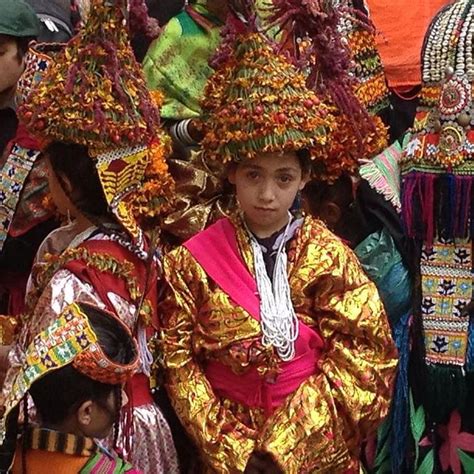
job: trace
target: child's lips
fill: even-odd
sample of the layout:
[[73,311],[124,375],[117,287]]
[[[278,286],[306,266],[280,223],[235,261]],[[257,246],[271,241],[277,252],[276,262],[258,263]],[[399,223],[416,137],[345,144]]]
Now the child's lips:
[[255,209],[259,212],[267,213],[271,213],[276,211],[276,209],[270,208],[259,207],[255,207]]

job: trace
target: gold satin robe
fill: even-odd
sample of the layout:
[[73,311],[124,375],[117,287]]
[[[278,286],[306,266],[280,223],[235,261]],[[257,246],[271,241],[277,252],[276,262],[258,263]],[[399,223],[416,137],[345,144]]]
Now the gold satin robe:
[[[261,410],[249,408],[216,396],[202,369],[206,360],[218,360],[236,373],[243,373],[251,366],[257,366],[262,374],[275,370],[279,360],[274,350],[261,345],[262,333],[259,322],[231,300],[209,277],[185,247],[179,247],[164,257],[164,270],[168,284],[160,312],[163,318],[162,346],[167,386],[172,403],[185,428],[197,444],[208,472],[227,473],[243,473],[252,451],[259,450],[271,453],[285,471],[292,474],[319,472],[334,474],[357,470],[360,446],[363,439],[375,430],[388,412],[397,362],[397,357],[388,322],[376,289],[363,272],[354,254],[319,221],[307,217],[288,247],[288,273],[294,307],[300,320],[320,333],[325,342],[325,349],[318,364],[320,371],[306,380],[269,418]],[[233,219],[240,251],[247,266],[253,273],[253,256],[248,238],[239,219]]]

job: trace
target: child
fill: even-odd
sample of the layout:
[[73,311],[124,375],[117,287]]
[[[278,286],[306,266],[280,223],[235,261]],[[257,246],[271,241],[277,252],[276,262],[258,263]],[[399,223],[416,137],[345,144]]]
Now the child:
[[316,95],[306,89],[303,77],[280,55],[276,53],[260,33],[240,31],[226,62],[210,81],[206,104],[211,112],[203,145],[208,155],[227,168],[227,177],[234,186],[240,210],[210,227],[164,257],[164,269],[168,287],[162,306],[163,328],[162,342],[169,395],[179,417],[199,448],[202,460],[208,472],[266,472],[311,473],[357,472],[361,439],[374,431],[387,412],[397,358],[384,311],[374,285],[365,276],[353,254],[321,223],[309,217],[300,218],[289,211],[309,177],[309,157],[321,152],[331,117]]
[[[107,466],[114,473],[137,472],[120,459],[101,448],[95,440],[105,438],[119,420],[122,403],[128,402],[122,394],[122,387],[139,367],[138,349],[128,328],[115,316],[91,306],[72,304],[47,328],[36,336],[26,352],[25,362],[16,373],[12,391],[4,393],[7,416],[21,400],[26,400],[26,392],[32,396],[40,426],[25,426],[13,460],[12,473],[91,473]],[[27,411],[24,415],[26,425],[28,418]]]
[[[137,467],[149,474],[178,473],[176,454],[167,423],[153,399],[150,386],[151,355],[146,341],[157,328],[156,288],[157,274],[156,241],[150,242],[140,225],[143,216],[150,220],[158,215],[168,193],[172,192],[172,182],[166,171],[163,143],[158,139],[159,119],[156,105],[147,90],[129,44],[124,16],[127,1],[109,2],[94,0],[85,26],[57,57],[54,64],[21,108],[21,115],[27,127],[40,137],[48,164],[49,188],[59,210],[74,221],[51,234],[40,249],[27,294],[28,317],[22,326],[10,357],[13,363],[20,360],[32,337],[49,325],[71,302],[92,303],[117,315],[128,327],[138,342],[140,353],[140,369],[131,381],[134,439],[132,444],[124,431],[119,434],[119,444]],[[11,377],[7,376],[5,386],[11,385]]]
[[[53,207],[44,205],[49,193],[45,159],[41,152],[41,145],[20,123],[13,138],[5,150],[5,158],[0,169],[0,193],[5,197],[0,207],[0,294],[0,312],[16,317],[24,311],[26,284],[34,258],[39,246],[44,239],[57,225]],[[39,82],[54,61],[54,57],[63,46],[59,44],[44,44],[31,44],[25,57],[25,69],[18,82],[15,98],[15,106],[19,106],[26,101],[32,88]]]

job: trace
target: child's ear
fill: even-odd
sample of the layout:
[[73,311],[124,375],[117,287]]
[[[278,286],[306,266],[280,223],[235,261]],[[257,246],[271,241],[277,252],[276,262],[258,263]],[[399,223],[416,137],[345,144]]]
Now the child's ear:
[[60,175],[58,176],[58,180],[63,190],[66,194],[68,196],[70,196],[72,192],[73,188],[73,186],[70,180],[66,176]]
[[300,185],[299,186],[299,191],[302,191],[310,180],[310,173],[303,173],[303,174]]
[[80,425],[84,426],[88,426],[91,424],[93,416],[93,402],[90,400],[83,402],[79,407],[76,413],[77,419]]

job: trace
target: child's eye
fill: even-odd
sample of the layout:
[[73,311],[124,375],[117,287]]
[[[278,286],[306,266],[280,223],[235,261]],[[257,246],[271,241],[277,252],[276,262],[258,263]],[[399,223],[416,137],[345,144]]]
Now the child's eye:
[[283,175],[279,177],[280,182],[286,184],[290,183],[293,179],[293,177],[289,175]]
[[252,179],[250,180],[255,180],[259,178],[259,173],[256,171],[249,171],[247,174],[247,178]]

